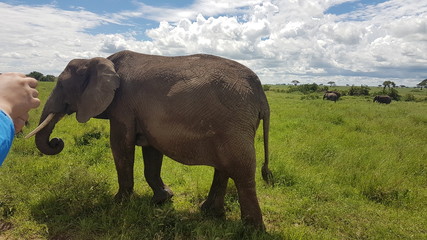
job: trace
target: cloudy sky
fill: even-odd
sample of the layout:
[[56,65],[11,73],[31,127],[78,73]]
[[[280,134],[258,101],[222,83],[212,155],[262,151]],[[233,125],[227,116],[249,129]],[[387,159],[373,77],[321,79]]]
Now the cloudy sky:
[[71,59],[77,58],[106,57],[115,52],[125,49],[151,54],[168,55],[185,55],[197,53],[207,53],[234,59],[248,66],[256,72],[264,84],[289,83],[295,79],[303,83],[326,83],[333,80],[337,85],[365,85],[376,86],[389,79],[399,85],[413,86],[427,78],[427,1],[423,0],[216,0],[76,0],[43,0],[37,1],[11,0],[0,2],[0,72],[18,71],[26,73],[36,71],[57,76]]

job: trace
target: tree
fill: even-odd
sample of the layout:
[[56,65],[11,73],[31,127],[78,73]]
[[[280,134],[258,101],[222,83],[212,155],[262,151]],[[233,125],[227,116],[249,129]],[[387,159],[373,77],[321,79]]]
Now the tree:
[[41,79],[44,75],[42,73],[35,71],[32,72],[26,75],[29,77],[31,77],[39,81],[41,80]]
[[384,81],[383,83],[384,89],[383,87],[383,91],[385,91],[386,87],[390,90],[390,86],[394,87],[393,88],[397,85],[393,82],[391,81]]
[[417,86],[419,86],[421,89],[421,91],[423,87],[426,88],[427,86],[427,79],[424,79],[424,80],[420,82]]
[[43,76],[40,80],[40,81],[53,82],[55,81],[56,77],[52,75],[45,75],[47,76]]
[[334,81],[330,81],[326,84],[328,84],[332,87],[333,86],[335,86],[335,82]]
[[294,80],[290,83],[293,83],[295,86],[299,84],[300,82],[298,80]]

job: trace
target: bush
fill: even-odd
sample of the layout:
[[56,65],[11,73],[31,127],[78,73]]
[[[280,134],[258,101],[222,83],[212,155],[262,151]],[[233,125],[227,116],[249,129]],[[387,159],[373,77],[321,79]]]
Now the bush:
[[405,101],[415,101],[416,99],[414,95],[412,94],[406,94],[404,98],[402,99]]
[[297,86],[292,86],[289,88],[288,93],[294,92],[298,92],[298,91],[304,94],[307,94],[316,92],[320,92],[328,90],[328,87],[326,86],[321,87],[315,83],[311,84],[304,84]]
[[392,88],[387,91],[385,91],[387,95],[389,95],[392,99],[396,101],[400,101],[401,97],[398,93],[398,91],[396,89]]
[[262,85],[264,91],[269,91],[271,87],[270,85]]
[[369,95],[370,88],[366,86],[354,87],[356,86],[351,86],[351,87],[348,92],[348,95],[353,96],[365,96]]

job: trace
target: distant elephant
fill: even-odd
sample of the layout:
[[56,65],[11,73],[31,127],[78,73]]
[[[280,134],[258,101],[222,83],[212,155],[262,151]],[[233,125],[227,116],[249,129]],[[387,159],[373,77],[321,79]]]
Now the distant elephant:
[[323,97],[323,101],[325,99],[336,102],[338,99],[338,97],[336,93],[335,93],[329,92],[331,93],[325,93]]
[[338,101],[341,96],[341,93],[337,91],[327,91],[324,93],[334,93],[337,95],[337,99]]
[[375,102],[389,104],[391,103],[391,97],[387,95],[378,95],[374,97],[373,102]]
[[[255,183],[256,160],[254,142],[256,131],[261,120],[263,120],[263,129],[265,160],[262,170],[263,179],[267,181],[272,176],[268,166],[268,138],[270,115],[269,105],[261,84],[256,74],[244,66],[234,61],[210,55],[197,55],[173,57],[167,57],[142,54],[130,51],[121,51],[106,58],[80,59],[73,59],[60,75],[56,86],[47,100],[40,119],[41,129],[36,135],[36,146],[43,154],[52,155],[60,153],[64,146],[63,140],[56,138],[49,140],[56,123],[66,114],[76,113],[76,119],[81,123],[87,122],[90,118],[110,119],[110,142],[118,177],[119,188],[116,199],[127,198],[133,192],[134,182],[134,154],[136,145],[142,146],[145,178],[154,193],[153,200],[158,203],[164,202],[174,194],[163,182],[160,176],[163,154],[186,165],[207,165],[215,168],[212,185],[206,201],[202,205],[202,210],[216,216],[225,216],[224,201],[228,179],[233,179],[238,191],[242,220],[258,228],[264,229],[261,212],[256,194]],[[49,124],[43,123],[45,119],[52,119]]]

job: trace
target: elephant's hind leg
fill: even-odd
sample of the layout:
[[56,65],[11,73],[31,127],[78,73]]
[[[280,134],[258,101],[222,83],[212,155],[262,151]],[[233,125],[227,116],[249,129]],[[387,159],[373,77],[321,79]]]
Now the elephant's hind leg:
[[201,210],[206,214],[210,216],[219,217],[225,217],[224,201],[228,180],[229,177],[219,170],[215,169],[213,181],[207,198],[201,206]]
[[252,142],[247,142],[243,141],[239,141],[241,145],[230,151],[229,157],[235,157],[230,160],[233,171],[230,172],[230,177],[234,180],[238,193],[242,221],[247,224],[251,225],[258,229],[263,230],[265,229],[259,204],[256,193],[255,173],[256,167],[256,161],[255,150]]
[[238,178],[234,179],[236,187],[238,191],[239,200],[241,212],[241,218],[243,222],[253,226],[258,229],[264,230],[265,228],[262,218],[261,210],[258,201],[256,193],[255,182],[254,177],[249,177],[248,179],[244,179]]
[[159,204],[163,203],[168,200],[173,196],[173,192],[169,188],[168,186],[164,184],[160,176],[162,164],[163,154],[154,148],[149,146],[145,146],[142,150],[143,151],[144,169],[144,174],[147,182],[152,189],[154,193],[154,195],[152,199],[154,203]]

